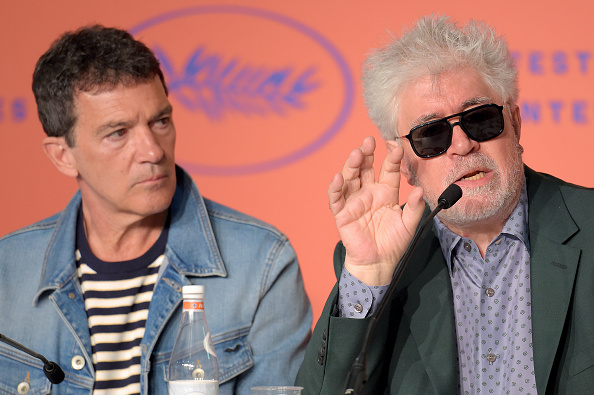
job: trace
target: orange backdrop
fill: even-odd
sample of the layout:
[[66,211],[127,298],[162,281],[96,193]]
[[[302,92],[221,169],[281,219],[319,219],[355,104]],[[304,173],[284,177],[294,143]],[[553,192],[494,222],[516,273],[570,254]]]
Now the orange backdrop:
[[191,172],[204,195],[276,225],[290,237],[299,257],[316,319],[334,282],[331,253],[338,238],[327,204],[327,185],[352,148],[359,145],[365,135],[378,135],[368,119],[361,99],[360,66],[367,51],[386,41],[390,30],[399,33],[421,15],[441,12],[462,20],[477,17],[497,27],[508,39],[519,68],[523,120],[522,139],[527,165],[582,185],[594,186],[591,149],[594,145],[594,57],[594,24],[591,19],[594,4],[588,1],[546,2],[539,0],[505,0],[486,2],[459,0],[390,1],[318,0],[282,1],[267,0],[235,1],[228,0],[151,2],[137,0],[67,1],[66,0],[5,2],[0,7],[0,166],[1,193],[0,236],[61,210],[77,188],[75,182],[60,174],[43,155],[40,142],[43,136],[30,87],[34,63],[60,33],[94,22],[129,29],[156,51],[162,62],[170,85],[178,136],[177,160]]

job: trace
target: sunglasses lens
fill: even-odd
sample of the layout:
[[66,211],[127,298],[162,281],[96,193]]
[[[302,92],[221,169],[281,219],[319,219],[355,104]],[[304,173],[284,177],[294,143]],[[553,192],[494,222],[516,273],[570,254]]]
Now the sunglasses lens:
[[503,130],[503,117],[500,108],[493,105],[480,107],[463,115],[462,116],[460,121],[466,132],[475,140],[480,142],[489,140],[498,136]]
[[411,142],[418,155],[422,157],[431,157],[439,155],[447,150],[451,142],[451,128],[449,123],[445,120],[440,120],[414,129],[411,133]]
[[460,116],[459,124],[471,139],[480,142],[486,141],[494,138],[498,136],[502,133],[504,126],[504,122],[502,112],[502,106],[498,106],[494,104],[487,104],[438,120],[421,125],[411,129],[410,133],[406,136],[410,141],[417,155],[424,158],[429,158],[440,155],[447,151],[451,143],[453,128],[452,124],[447,120],[454,117]]

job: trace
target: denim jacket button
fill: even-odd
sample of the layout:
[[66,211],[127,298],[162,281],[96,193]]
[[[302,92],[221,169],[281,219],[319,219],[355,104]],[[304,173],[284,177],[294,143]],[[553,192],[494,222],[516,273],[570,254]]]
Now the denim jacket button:
[[19,383],[17,387],[17,393],[20,394],[25,394],[29,393],[30,389],[30,385],[28,382],[24,381],[20,383]]
[[73,357],[71,361],[71,366],[76,370],[80,370],[84,368],[85,364],[85,360],[82,356],[78,355],[77,355]]

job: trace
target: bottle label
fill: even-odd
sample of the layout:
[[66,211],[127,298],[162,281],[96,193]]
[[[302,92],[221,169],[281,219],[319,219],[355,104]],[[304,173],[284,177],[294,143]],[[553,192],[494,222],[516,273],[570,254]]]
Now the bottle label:
[[200,301],[184,301],[183,304],[183,308],[184,310],[188,310],[197,311],[204,310],[204,302]]
[[219,386],[217,380],[177,380],[175,381],[169,381],[168,386],[170,395],[219,395]]

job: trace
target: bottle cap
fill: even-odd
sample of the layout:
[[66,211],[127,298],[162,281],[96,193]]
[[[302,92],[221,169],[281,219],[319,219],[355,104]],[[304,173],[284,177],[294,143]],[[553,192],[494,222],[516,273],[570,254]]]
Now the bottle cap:
[[182,294],[184,299],[204,299],[204,286],[202,285],[186,285],[182,287]]

